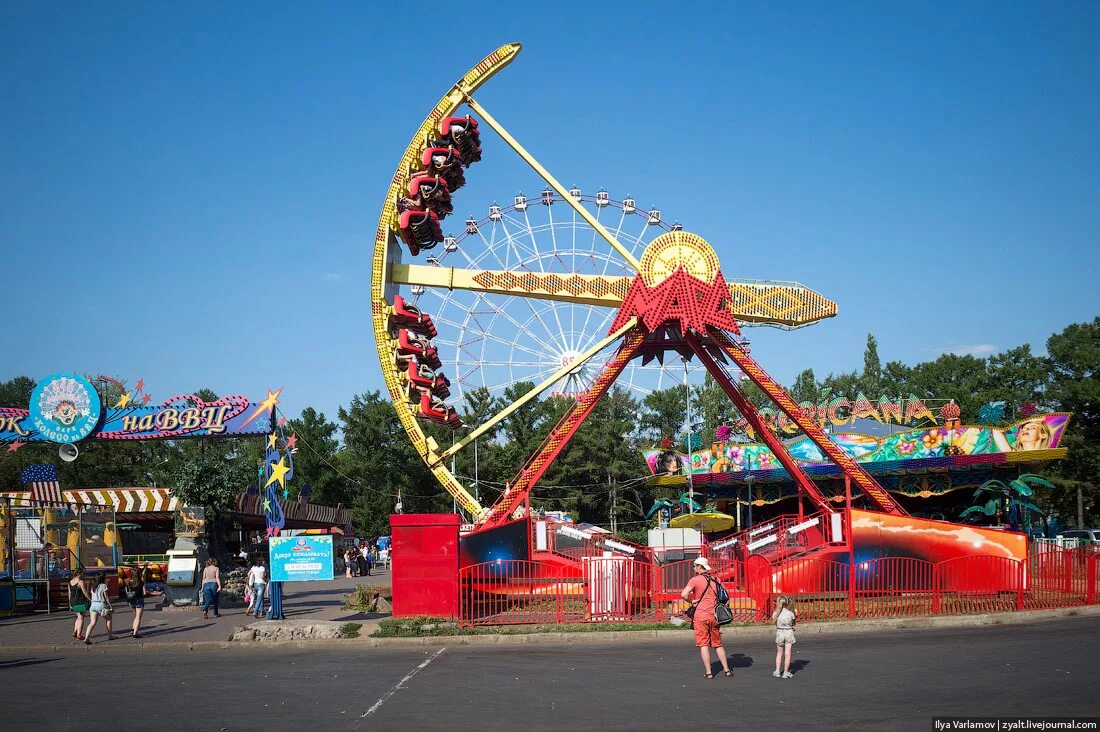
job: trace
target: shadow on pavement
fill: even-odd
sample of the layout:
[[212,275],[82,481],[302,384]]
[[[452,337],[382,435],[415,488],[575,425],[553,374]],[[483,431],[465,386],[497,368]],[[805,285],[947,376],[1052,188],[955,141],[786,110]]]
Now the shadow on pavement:
[[9,669],[23,666],[27,666],[48,663],[59,659],[54,658],[48,659],[17,659],[9,661],[0,661],[0,670]]

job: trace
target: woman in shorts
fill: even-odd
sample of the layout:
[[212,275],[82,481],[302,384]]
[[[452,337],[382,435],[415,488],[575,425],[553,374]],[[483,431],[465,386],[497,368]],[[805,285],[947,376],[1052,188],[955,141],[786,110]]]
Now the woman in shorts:
[[69,581],[69,601],[70,607],[76,614],[73,633],[74,639],[81,640],[84,626],[85,616],[89,609],[90,601],[90,594],[85,581],[85,572],[84,568],[78,568],[73,574]]
[[124,595],[127,602],[134,612],[134,619],[132,625],[132,638],[138,638],[141,621],[145,605],[145,570],[141,567],[133,567],[124,586]]

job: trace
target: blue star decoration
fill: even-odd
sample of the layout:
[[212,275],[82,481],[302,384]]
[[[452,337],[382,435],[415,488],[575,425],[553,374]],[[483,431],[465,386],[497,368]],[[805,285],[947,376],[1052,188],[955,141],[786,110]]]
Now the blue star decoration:
[[289,496],[289,489],[284,488],[282,492],[283,498],[288,500]]

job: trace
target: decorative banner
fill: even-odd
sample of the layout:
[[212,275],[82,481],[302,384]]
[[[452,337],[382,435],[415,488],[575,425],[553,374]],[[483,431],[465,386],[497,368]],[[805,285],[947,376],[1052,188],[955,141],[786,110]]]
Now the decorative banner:
[[[901,432],[880,438],[857,434],[834,434],[829,436],[835,444],[858,462],[869,463],[915,459],[1014,453],[1058,448],[1071,415],[1067,413],[1052,413],[1029,417],[1005,428],[982,426],[950,428],[937,427]],[[692,474],[727,473],[754,470],[777,469],[781,467],[774,455],[765,445],[754,443],[715,443],[707,450],[695,451],[689,456],[656,449],[642,451],[653,474],[673,474],[677,458],[690,464]],[[787,449],[796,460],[807,465],[828,464],[827,458],[816,444],[805,437],[787,445]]]
[[275,582],[328,580],[333,579],[333,536],[277,536],[270,539],[270,554],[271,580]]
[[[279,394],[270,392],[262,402],[253,402],[243,395],[230,395],[208,403],[193,395],[175,396],[155,406],[138,406],[126,401],[125,406],[106,409],[102,424],[97,428],[100,417],[100,399],[89,383],[80,377],[49,390],[43,387],[55,375],[41,382],[32,396],[32,410],[0,408],[0,443],[75,442],[89,435],[97,439],[123,440],[175,439],[191,437],[269,434],[274,429],[274,409]],[[80,381],[87,387],[89,397],[86,402],[80,400]],[[37,421],[33,409],[41,400],[43,407]],[[83,403],[88,416],[80,416]],[[69,420],[70,426],[66,428],[64,420]],[[71,379],[75,375],[60,375]]]
[[28,441],[35,441],[29,434],[30,429],[36,432],[42,441],[69,444],[78,442],[93,432],[101,417],[101,406],[98,394],[90,382],[75,373],[59,372],[46,377],[37,383],[31,395],[29,408],[25,422],[29,427],[17,431],[16,438],[28,437]]
[[[917,425],[924,421],[931,424],[937,424],[936,417],[926,404],[929,400],[910,395],[907,399],[900,397],[892,398],[884,396],[873,402],[860,392],[854,400],[843,398],[825,398],[817,405],[805,400],[799,405],[804,415],[822,427],[851,425],[858,419],[873,419],[884,424]],[[777,434],[795,435],[801,431],[784,413],[772,408],[760,408],[758,413],[770,430]],[[732,427],[754,439],[754,432],[742,416]]]

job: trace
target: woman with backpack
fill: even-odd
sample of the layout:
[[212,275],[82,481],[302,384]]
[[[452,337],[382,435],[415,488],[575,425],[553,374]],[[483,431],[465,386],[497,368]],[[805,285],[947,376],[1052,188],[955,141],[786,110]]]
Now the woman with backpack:
[[721,633],[716,614],[716,607],[719,602],[719,592],[728,598],[720,581],[711,575],[711,568],[706,557],[698,557],[693,564],[694,577],[690,580],[681,593],[681,598],[692,603],[687,613],[693,622],[695,644],[699,649],[705,672],[705,678],[712,679],[714,675],[712,671],[710,648],[715,648],[725,676],[732,678],[733,674],[728,665],[727,655],[722,644]]

